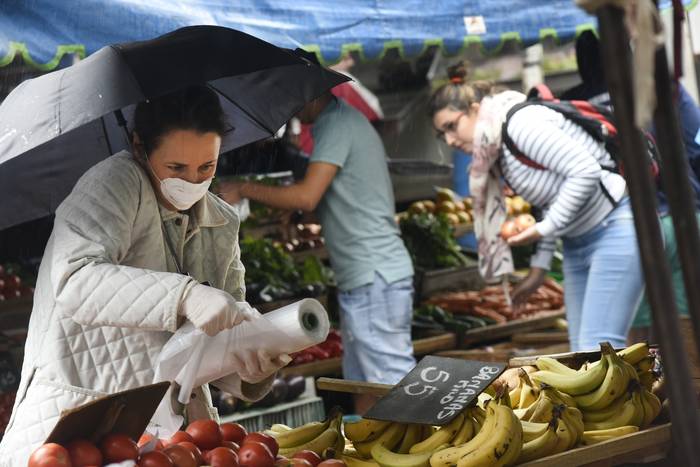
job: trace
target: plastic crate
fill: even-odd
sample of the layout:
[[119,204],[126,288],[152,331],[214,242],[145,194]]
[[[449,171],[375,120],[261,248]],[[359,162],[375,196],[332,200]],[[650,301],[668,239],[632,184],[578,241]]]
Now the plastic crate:
[[221,423],[234,422],[239,423],[245,427],[249,432],[267,430],[272,424],[284,424],[292,427],[296,427],[311,422],[325,419],[325,411],[323,401],[320,397],[315,396],[313,397],[305,398],[263,409],[257,409],[240,412],[221,417]]

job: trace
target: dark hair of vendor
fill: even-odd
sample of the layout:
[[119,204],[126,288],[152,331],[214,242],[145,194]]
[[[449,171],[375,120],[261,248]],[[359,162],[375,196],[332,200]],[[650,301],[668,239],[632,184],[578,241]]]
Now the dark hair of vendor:
[[227,130],[225,115],[215,91],[205,85],[195,85],[139,103],[135,109],[133,131],[137,134],[143,150],[148,154],[155,150],[160,145],[162,137],[169,132],[175,130],[191,130],[201,133],[215,132],[222,137]]
[[429,102],[429,116],[433,116],[442,109],[449,108],[459,111],[469,111],[472,104],[480,102],[484,97],[492,94],[497,91],[491,82],[483,81],[478,81],[467,83],[468,70],[467,65],[461,61],[447,69],[449,82],[436,89]]

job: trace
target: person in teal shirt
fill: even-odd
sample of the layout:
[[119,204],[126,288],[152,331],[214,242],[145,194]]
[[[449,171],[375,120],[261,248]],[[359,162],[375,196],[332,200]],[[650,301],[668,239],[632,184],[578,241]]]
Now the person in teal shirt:
[[[302,180],[289,186],[269,186],[253,183],[224,183],[221,187],[221,196],[230,203],[247,198],[281,209],[297,209],[316,212],[320,219],[326,244],[339,287],[338,297],[341,311],[341,330],[344,344],[343,375],[347,379],[396,385],[415,365],[410,333],[413,301],[413,267],[395,220],[394,196],[382,141],[367,119],[359,112],[336,98],[329,92],[308,104],[298,116],[303,123],[313,123],[312,133],[315,143],[306,174]],[[373,400],[358,397],[356,404],[357,413],[363,413]]]

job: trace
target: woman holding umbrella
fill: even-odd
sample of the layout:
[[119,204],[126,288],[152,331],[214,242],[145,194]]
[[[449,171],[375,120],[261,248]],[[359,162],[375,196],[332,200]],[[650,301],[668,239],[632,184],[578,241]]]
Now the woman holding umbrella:
[[[481,273],[488,278],[504,275],[514,270],[508,246],[539,243],[531,262],[531,273],[515,288],[513,300],[516,309],[541,285],[553,254],[555,240],[562,237],[564,248],[565,299],[571,347],[573,351],[595,349],[600,341],[609,341],[615,346],[623,346],[642,293],[643,283],[635,230],[624,178],[615,172],[603,170],[601,166],[611,166],[613,162],[603,143],[596,140],[577,125],[553,109],[533,104],[518,109],[507,119],[510,109],[525,100],[525,95],[514,91],[494,92],[490,86],[465,84],[466,69],[459,65],[449,69],[451,82],[436,90],[430,104],[433,126],[449,145],[475,154],[470,171],[470,187],[474,198],[475,230],[477,236]],[[506,241],[501,238],[500,230],[506,216],[502,194],[501,177],[516,191],[545,212],[542,220]],[[514,155],[503,141],[504,130],[522,154]]]
[[[0,465],[26,465],[30,452],[45,440],[63,411],[108,394],[153,383],[155,362],[164,343],[186,319],[211,336],[260,315],[244,301],[244,274],[238,243],[239,218],[233,208],[207,191],[215,171],[225,125],[224,114],[216,94],[206,86],[191,86],[179,91],[141,103],[135,109],[131,152],[122,151],[90,168],[56,212],[55,224],[39,272],[26,346],[21,380],[13,413],[0,447]],[[243,370],[214,384],[240,398],[250,400],[262,397],[270,386],[272,375],[289,361],[288,355],[268,355],[242,351],[237,357]],[[189,420],[217,417],[206,385],[193,391],[187,407],[177,407]]]

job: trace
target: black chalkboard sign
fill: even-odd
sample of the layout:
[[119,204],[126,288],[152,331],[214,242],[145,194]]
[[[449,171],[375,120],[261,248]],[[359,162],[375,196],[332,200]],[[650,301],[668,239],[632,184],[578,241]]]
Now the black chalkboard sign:
[[502,363],[483,362],[431,356],[426,356],[387,394],[383,397],[364,415],[369,418],[402,423],[416,423],[436,425],[445,425],[472,403],[506,368],[506,364]]

